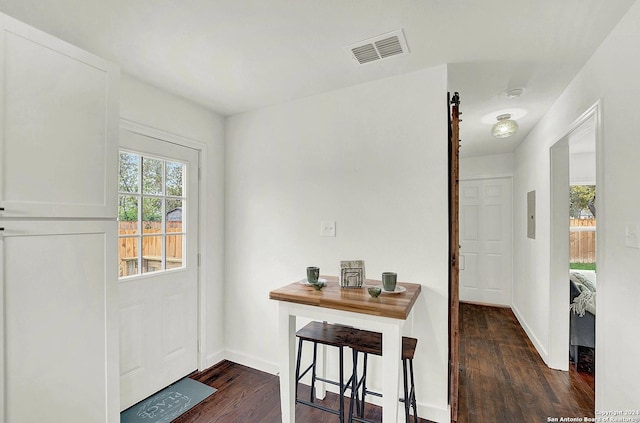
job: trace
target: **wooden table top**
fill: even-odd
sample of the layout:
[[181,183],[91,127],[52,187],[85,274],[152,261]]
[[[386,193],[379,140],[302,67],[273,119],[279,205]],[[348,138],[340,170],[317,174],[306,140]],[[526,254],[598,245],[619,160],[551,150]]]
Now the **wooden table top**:
[[298,281],[274,290],[269,293],[269,298],[275,300],[328,308],[372,315],[406,320],[421,291],[421,284],[398,282],[397,286],[405,287],[406,292],[389,294],[383,292],[379,297],[375,298],[370,296],[367,290],[368,286],[382,285],[382,281],[366,279],[363,288],[340,288],[338,276],[320,276],[327,280],[327,284],[319,291],[310,286]]

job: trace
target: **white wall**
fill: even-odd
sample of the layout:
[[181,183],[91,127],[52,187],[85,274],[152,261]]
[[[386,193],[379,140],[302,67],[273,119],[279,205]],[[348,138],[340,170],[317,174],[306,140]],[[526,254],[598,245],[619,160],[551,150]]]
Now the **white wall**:
[[201,218],[200,234],[202,243],[202,284],[204,284],[206,325],[204,356],[207,366],[212,365],[224,358],[224,302],[221,294],[224,290],[224,118],[211,111],[180,97],[175,96],[145,83],[124,73],[121,78],[120,107],[121,118],[195,141],[206,146],[206,157],[203,157],[203,177],[206,190],[204,196],[206,213]]
[[472,179],[491,178],[509,177],[513,176],[514,157],[512,153],[506,153],[502,154],[488,155],[482,156],[460,157],[460,180]]
[[[228,118],[226,138],[226,338],[229,359],[273,372],[277,372],[277,303],[268,299],[269,290],[302,279],[308,265],[319,265],[322,274],[337,275],[341,259],[365,259],[367,277],[379,279],[382,271],[397,270],[400,280],[421,283],[424,288],[414,310],[413,335],[419,339],[416,361],[418,402],[425,417],[435,421],[447,421],[448,280],[447,151],[446,66],[429,69],[314,96]],[[336,238],[320,237],[321,220],[336,220],[337,234]]]
[[[625,227],[627,222],[640,223],[640,197],[637,193],[638,167],[640,160],[640,145],[637,141],[640,125],[636,108],[630,100],[640,96],[640,56],[632,54],[640,43],[640,2],[636,2],[621,21],[515,153],[514,202],[515,268],[521,272],[514,285],[514,307],[544,353],[548,348],[549,322],[549,221],[550,176],[549,147],[563,136],[574,121],[598,100],[602,98],[602,166],[598,181],[598,233],[600,250],[598,254],[598,280],[596,374],[596,410],[640,409],[640,368],[635,359],[640,346],[640,338],[635,335],[640,324],[640,315],[637,310],[640,297],[637,280],[637,264],[640,260],[640,249],[625,247]],[[537,190],[537,236],[535,240],[526,239],[526,191]]]

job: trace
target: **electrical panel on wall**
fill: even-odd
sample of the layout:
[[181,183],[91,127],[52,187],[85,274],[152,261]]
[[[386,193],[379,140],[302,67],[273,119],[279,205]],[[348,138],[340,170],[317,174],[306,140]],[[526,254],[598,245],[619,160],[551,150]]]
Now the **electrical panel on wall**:
[[531,239],[535,239],[535,202],[536,204],[535,197],[535,190],[527,193],[527,236]]

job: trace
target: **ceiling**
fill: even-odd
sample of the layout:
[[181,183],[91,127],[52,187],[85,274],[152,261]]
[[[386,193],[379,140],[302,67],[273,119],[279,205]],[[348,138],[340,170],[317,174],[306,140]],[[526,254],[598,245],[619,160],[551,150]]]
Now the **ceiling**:
[[[449,64],[449,89],[461,94],[463,157],[511,152],[542,116],[635,0],[262,0],[0,0],[0,11],[119,64],[124,72],[165,90],[192,100],[223,115],[230,115],[369,81],[443,64]],[[355,62],[346,46],[398,29],[404,30],[410,53],[362,65]],[[493,120],[501,111],[522,108],[528,113],[519,119],[520,131],[515,136],[500,140],[490,137],[491,122],[482,122],[483,116]],[[511,88],[524,88],[524,93],[517,99],[507,99],[505,91]]]

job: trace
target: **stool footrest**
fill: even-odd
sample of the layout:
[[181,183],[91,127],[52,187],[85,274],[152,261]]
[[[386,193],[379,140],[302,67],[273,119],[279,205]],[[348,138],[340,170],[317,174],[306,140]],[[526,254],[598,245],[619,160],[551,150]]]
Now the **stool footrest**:
[[[340,383],[329,379],[323,378],[316,376],[316,381],[320,381],[326,383],[331,384],[335,386],[340,386]],[[351,383],[353,375],[348,380],[343,383],[344,389],[345,393],[347,389],[351,389]]]
[[296,399],[296,403],[298,403],[306,405],[327,412],[340,416],[340,410],[336,410],[319,404],[308,401],[301,399]]
[[369,395],[376,396],[381,398],[383,395],[380,393],[372,391],[366,390],[365,393],[365,395]]
[[369,420],[355,416],[352,416],[351,419],[351,421],[355,421],[363,423],[376,423]]

